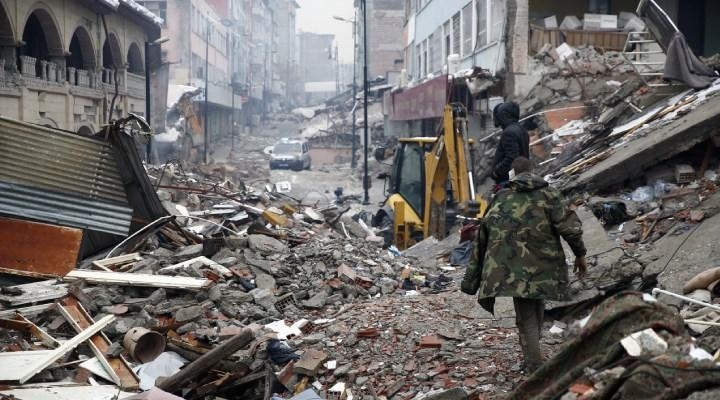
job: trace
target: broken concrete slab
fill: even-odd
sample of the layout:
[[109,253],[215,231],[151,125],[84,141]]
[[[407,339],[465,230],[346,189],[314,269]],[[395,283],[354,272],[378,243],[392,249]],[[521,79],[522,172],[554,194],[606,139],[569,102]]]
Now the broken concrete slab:
[[577,192],[582,190],[595,191],[601,190],[633,178],[640,177],[644,171],[673,156],[689,149],[713,135],[716,127],[720,124],[720,96],[716,96],[701,104],[691,112],[684,116],[656,129],[652,133],[637,138],[615,149],[611,155],[562,185],[563,192]]
[[248,241],[249,247],[253,250],[257,251],[264,254],[276,254],[283,253],[287,250],[287,246],[285,244],[274,238],[264,235],[256,234],[258,235],[248,235]]
[[574,259],[574,255],[568,245],[563,240],[563,245],[568,263],[569,273],[572,283],[570,287],[570,300],[561,302],[548,302],[546,309],[550,310],[580,303],[603,295],[606,291],[617,290],[619,286],[630,285],[635,278],[640,279],[643,275],[643,266],[636,261],[625,257],[625,253],[609,238],[605,229],[589,208],[582,206],[575,211],[582,222],[583,230],[583,240],[589,252],[587,256],[588,262],[588,271],[586,277],[581,281],[574,278],[571,265]]
[[317,350],[311,348],[306,350],[303,354],[300,360],[296,361],[293,370],[294,373],[308,376],[315,377],[322,364],[328,357],[327,353]]
[[321,290],[309,299],[301,302],[303,307],[314,309],[319,309],[325,306],[327,301],[328,297],[327,291]]
[[203,306],[196,306],[184,307],[177,310],[174,316],[175,319],[178,324],[182,324],[196,320],[202,317],[204,313]]

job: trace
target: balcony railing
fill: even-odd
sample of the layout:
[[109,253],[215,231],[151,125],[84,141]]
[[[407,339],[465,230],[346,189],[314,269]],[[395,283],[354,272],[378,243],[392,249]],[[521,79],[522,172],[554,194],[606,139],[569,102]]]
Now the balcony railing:
[[127,74],[127,89],[128,93],[138,97],[144,97],[145,91],[145,77],[141,75],[137,75],[129,72]]

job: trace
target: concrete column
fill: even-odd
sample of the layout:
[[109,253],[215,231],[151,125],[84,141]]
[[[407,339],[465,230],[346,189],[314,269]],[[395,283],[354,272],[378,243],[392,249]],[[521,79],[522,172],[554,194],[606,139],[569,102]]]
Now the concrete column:
[[76,79],[76,68],[74,67],[67,67],[67,81],[68,81],[70,85],[76,85],[77,80]]
[[513,38],[514,40],[512,57],[513,61],[513,72],[517,74],[525,74],[528,72],[529,30],[529,9],[528,0],[515,0],[517,6],[514,27]]
[[505,96],[511,98],[515,96],[516,92],[516,76],[527,74],[528,70],[529,12],[529,7],[528,0],[507,0],[506,15],[507,36],[506,51],[507,64],[506,67],[507,73],[505,85]]
[[65,82],[66,78],[66,61],[64,56],[51,56],[49,60],[57,65],[57,82],[61,84]]

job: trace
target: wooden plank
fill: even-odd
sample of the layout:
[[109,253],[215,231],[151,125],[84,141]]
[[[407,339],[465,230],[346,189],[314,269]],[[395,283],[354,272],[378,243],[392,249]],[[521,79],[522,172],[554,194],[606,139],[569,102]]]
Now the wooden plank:
[[128,273],[84,270],[75,270],[65,275],[64,280],[70,281],[81,280],[97,284],[104,284],[134,286],[157,287],[178,289],[195,290],[199,290],[205,288],[213,282],[208,279],[201,279],[189,277],[177,277],[157,275]]
[[251,342],[254,338],[253,332],[249,329],[244,329],[239,334],[221,344],[188,365],[175,374],[160,382],[156,382],[156,386],[161,389],[170,392],[178,391],[189,381],[205,373],[222,360],[239,350]]
[[30,368],[49,356],[54,350],[38,350],[35,351],[4,352],[0,353],[0,381],[19,381],[23,376],[29,372]]
[[201,263],[217,273],[226,277],[229,277],[233,275],[232,271],[220,264],[204,256],[200,256],[195,258],[182,262],[165,267],[161,268],[158,272],[173,272],[187,267],[198,262],[202,262]]
[[26,307],[0,311],[0,318],[5,318],[13,316],[15,313],[19,313],[25,316],[37,315],[45,311],[53,306],[53,302],[44,304]]
[[133,253],[124,255],[103,259],[93,261],[91,264],[99,269],[107,271],[111,271],[128,264],[132,264],[139,261],[143,260],[143,257],[138,253]]
[[68,284],[57,284],[55,280],[49,280],[45,281],[37,282],[13,286],[10,289],[17,289],[21,290],[23,294],[17,296],[9,295],[0,295],[0,301],[9,306],[14,307],[26,304],[38,303],[46,301],[55,300],[66,296],[68,292],[67,288]]
[[[91,349],[100,363],[104,367],[112,382],[118,385],[122,390],[137,390],[139,387],[139,382],[137,377],[133,372],[127,361],[121,356],[117,358],[106,358],[106,353],[111,344],[110,340],[101,332],[90,338],[89,343]],[[94,322],[90,316],[76,298],[68,297],[58,303],[58,310],[64,316],[77,332],[81,332],[85,329],[89,328]]]
[[112,385],[90,386],[55,386],[49,385],[53,387],[21,388],[10,389],[1,391],[4,396],[13,396],[18,399],[47,400],[99,400],[124,399],[134,395],[136,393],[123,392],[119,391],[117,387]]
[[29,332],[34,336],[42,341],[44,345],[50,348],[56,348],[61,344],[57,340],[46,332],[41,328],[36,325],[20,314],[15,314],[14,319],[18,321],[22,322],[28,325]]
[[83,235],[83,231],[78,229],[6,218],[0,218],[0,271],[11,274],[38,277],[61,277],[76,267]]
[[108,315],[71,339],[65,342],[51,353],[50,355],[34,365],[18,381],[23,384],[48,367],[56,361],[100,331],[115,320],[115,316]]

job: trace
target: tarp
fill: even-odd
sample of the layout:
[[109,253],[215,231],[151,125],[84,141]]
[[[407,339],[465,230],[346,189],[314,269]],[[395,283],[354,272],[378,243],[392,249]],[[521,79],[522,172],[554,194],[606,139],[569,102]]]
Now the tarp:
[[680,81],[692,88],[697,89],[703,89],[708,87],[718,76],[715,71],[700,61],[695,55],[689,47],[682,33],[677,32],[670,43],[667,53],[664,72],[663,79]]

